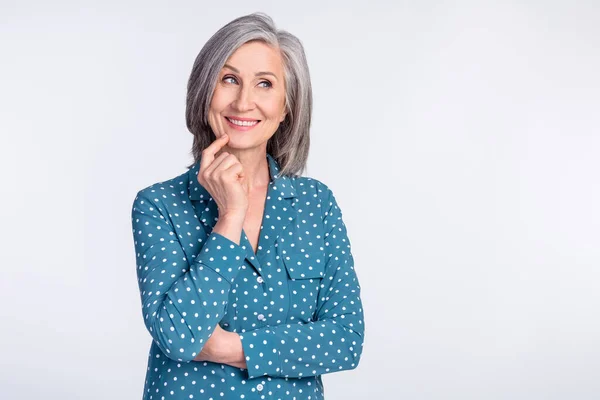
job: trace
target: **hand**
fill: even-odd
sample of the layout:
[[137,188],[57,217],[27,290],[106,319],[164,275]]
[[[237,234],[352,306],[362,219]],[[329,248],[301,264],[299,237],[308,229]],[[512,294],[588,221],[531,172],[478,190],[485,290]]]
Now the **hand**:
[[226,336],[229,332],[222,329],[219,324],[217,324],[214,331],[208,340],[204,345],[202,351],[195,357],[194,361],[199,361],[222,362],[226,355]]
[[197,176],[198,181],[211,195],[217,204],[220,216],[231,214],[241,217],[245,217],[248,207],[248,187],[246,177],[241,163],[236,156],[227,152],[222,152],[215,158],[216,153],[220,151],[229,140],[229,136],[224,134],[202,151],[200,169]]
[[217,324],[213,333],[205,344],[200,354],[195,357],[194,361],[206,361],[227,364],[235,367],[244,369],[247,368],[240,337],[237,333],[225,331]]

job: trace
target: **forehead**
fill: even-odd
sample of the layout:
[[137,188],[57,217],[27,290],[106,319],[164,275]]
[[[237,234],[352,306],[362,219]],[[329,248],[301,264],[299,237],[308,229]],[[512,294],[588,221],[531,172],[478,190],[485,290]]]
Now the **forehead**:
[[267,71],[272,72],[279,76],[282,75],[283,67],[283,61],[279,49],[271,47],[263,42],[256,41],[246,43],[237,49],[229,58],[226,63],[239,70],[241,74],[253,74],[259,71]]

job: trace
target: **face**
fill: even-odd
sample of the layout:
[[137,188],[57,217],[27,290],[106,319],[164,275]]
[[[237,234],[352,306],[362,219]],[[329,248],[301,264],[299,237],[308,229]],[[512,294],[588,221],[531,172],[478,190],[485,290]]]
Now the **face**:
[[219,75],[211,102],[208,118],[211,127],[217,138],[225,133],[230,136],[226,147],[240,149],[246,149],[266,146],[268,139],[272,137],[279,125],[285,119],[285,88],[283,62],[279,51],[262,42],[249,42],[237,49],[226,62]]

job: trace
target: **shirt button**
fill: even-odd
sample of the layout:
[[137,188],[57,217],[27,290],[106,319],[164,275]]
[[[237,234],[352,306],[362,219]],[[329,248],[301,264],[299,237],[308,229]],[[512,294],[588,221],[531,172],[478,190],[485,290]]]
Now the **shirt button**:
[[258,391],[262,391],[263,390],[263,386],[262,384],[258,384],[256,388],[257,388]]
[[259,283],[263,283],[264,280],[263,279],[260,275],[257,279],[258,284]]
[[261,321],[265,319],[265,316],[262,314],[260,314],[257,316],[258,320],[262,320]]

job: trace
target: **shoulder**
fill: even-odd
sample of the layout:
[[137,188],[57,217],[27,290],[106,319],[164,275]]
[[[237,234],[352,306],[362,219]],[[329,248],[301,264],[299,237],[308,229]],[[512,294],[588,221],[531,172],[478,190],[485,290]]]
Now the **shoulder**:
[[303,204],[316,203],[316,206],[320,208],[323,215],[326,215],[328,210],[332,207],[337,207],[337,203],[331,187],[320,180],[312,177],[297,177],[293,178],[297,196],[298,198]]
[[153,183],[138,190],[134,200],[134,206],[141,201],[152,204],[159,208],[162,212],[172,204],[185,203],[189,202],[188,188],[189,182],[189,170],[173,178]]
[[321,181],[317,179],[312,177],[299,176],[291,178],[293,181],[297,196],[302,198],[303,197],[307,197],[321,199],[327,196],[330,191],[330,189],[326,184]]

